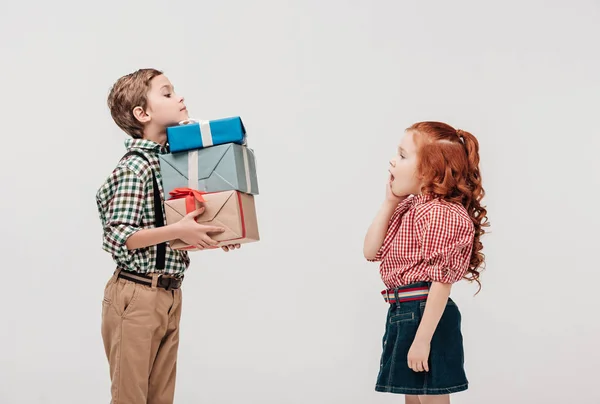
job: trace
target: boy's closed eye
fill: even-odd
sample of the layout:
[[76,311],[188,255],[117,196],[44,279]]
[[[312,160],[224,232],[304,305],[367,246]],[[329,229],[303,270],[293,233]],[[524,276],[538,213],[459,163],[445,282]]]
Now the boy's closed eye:
[[170,85],[165,85],[161,87],[161,90],[163,90],[163,95],[168,98],[170,98],[174,89],[175,88]]

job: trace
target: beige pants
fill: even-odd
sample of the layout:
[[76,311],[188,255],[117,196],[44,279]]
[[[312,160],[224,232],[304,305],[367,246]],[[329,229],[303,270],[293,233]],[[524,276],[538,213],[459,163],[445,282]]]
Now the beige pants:
[[168,291],[162,288],[148,286],[117,278],[115,274],[108,282],[105,289],[102,307],[102,319],[101,332],[110,369],[112,404],[172,404],[174,396],[181,310],[181,289]]

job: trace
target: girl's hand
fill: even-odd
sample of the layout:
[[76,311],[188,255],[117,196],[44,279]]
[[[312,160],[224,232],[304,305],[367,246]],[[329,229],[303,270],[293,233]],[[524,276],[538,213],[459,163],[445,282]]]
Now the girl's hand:
[[407,358],[408,366],[411,369],[416,372],[429,371],[428,364],[428,359],[430,351],[430,343],[415,339],[413,342],[409,350]]
[[241,248],[241,245],[239,244],[230,245],[222,246],[222,248],[225,252],[229,252],[228,251]]

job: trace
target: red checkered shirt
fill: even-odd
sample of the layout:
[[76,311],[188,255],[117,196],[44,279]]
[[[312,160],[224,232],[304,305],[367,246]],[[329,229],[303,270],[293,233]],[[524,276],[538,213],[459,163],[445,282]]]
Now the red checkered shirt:
[[421,281],[451,283],[461,280],[466,273],[470,260],[474,236],[474,225],[463,205],[451,203],[427,195],[409,196],[398,205],[389,222],[388,230],[382,246],[374,258],[368,261],[381,261],[380,271],[383,282],[390,289]]

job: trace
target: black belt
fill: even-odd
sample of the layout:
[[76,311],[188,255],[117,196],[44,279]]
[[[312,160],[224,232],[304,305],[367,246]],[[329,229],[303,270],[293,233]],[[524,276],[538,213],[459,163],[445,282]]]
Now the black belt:
[[[176,277],[172,275],[167,275],[159,274],[157,280],[157,287],[163,288],[167,290],[179,289],[183,281],[183,276],[179,277]],[[126,280],[145,285],[150,286],[152,285],[153,277],[150,275],[141,274],[122,270],[119,272],[118,277]]]

